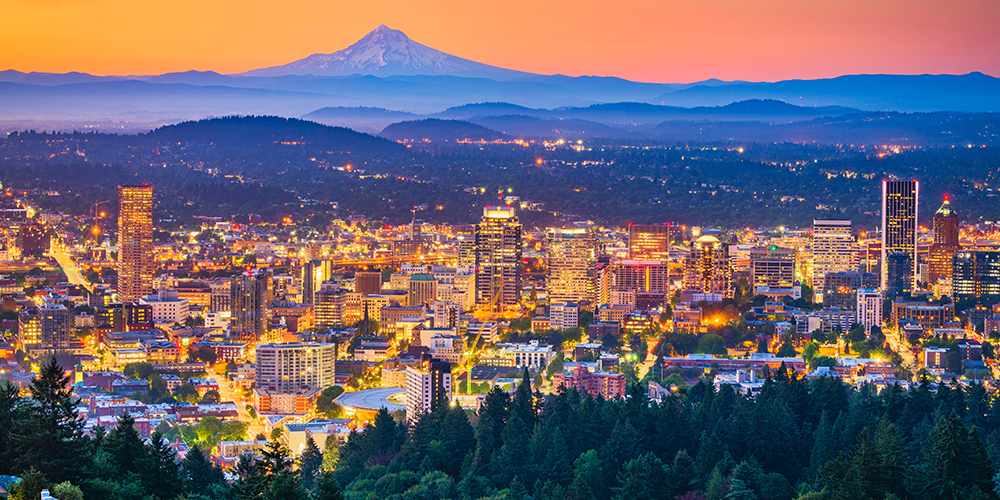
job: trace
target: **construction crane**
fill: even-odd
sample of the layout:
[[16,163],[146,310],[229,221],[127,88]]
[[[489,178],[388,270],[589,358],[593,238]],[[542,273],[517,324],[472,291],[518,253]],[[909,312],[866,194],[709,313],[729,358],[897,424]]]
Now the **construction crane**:
[[92,207],[93,217],[96,218],[100,217],[104,218],[104,213],[102,212],[98,212],[98,207],[103,204],[108,203],[111,201],[109,200],[103,200],[105,201],[100,201],[93,204]]

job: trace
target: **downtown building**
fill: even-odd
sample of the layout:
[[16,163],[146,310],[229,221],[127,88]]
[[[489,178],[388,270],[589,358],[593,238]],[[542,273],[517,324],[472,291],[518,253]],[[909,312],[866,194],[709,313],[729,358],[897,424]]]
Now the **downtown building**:
[[628,226],[628,249],[629,259],[636,260],[655,260],[665,264],[669,259],[669,253],[672,234],[672,224],[630,224]]
[[424,413],[429,413],[442,404],[449,404],[452,394],[452,383],[451,364],[446,362],[433,359],[423,361],[418,367],[411,366],[406,368],[405,384],[406,392],[406,418],[409,425],[414,425]]
[[833,273],[848,271],[855,269],[854,246],[852,234],[852,225],[850,220],[814,220],[813,225],[812,245],[813,255],[813,289],[821,295],[826,291],[826,276]]
[[118,259],[117,272],[119,300],[123,302],[134,302],[152,293],[153,265],[153,226],[152,221],[153,187],[149,185],[133,186],[119,185],[118,190],[119,205],[118,222]]
[[546,293],[549,304],[587,301],[591,304],[595,303],[596,253],[596,240],[593,230],[581,228],[579,229],[550,229],[547,233],[547,250]]
[[520,302],[522,267],[522,227],[515,213],[515,209],[510,207],[485,207],[481,222],[475,226],[476,303],[491,309],[505,309],[516,308]]
[[953,264],[952,258],[960,249],[958,215],[950,206],[949,197],[945,196],[943,203],[936,213],[933,219],[933,229],[934,239],[928,253],[928,282],[933,285],[943,278],[948,279],[952,278]]
[[233,277],[231,284],[231,305],[230,340],[238,342],[256,343],[266,336],[271,318],[270,304],[272,299],[270,270],[259,269],[253,272],[249,271]]
[[71,332],[71,314],[65,305],[45,302],[40,305],[31,305],[21,308],[18,314],[18,347],[29,355],[34,351],[38,350],[51,351],[65,350],[69,348],[72,339]]
[[684,291],[694,294],[703,294],[707,297],[728,298],[733,298],[732,275],[729,256],[729,245],[723,243],[713,235],[704,235],[692,242],[690,252],[685,262]]
[[288,413],[297,414],[306,413],[323,389],[335,384],[335,362],[337,345],[332,343],[297,342],[278,344],[259,344],[256,349],[254,405],[259,413]]
[[[890,270],[894,273],[894,281],[891,291],[897,294],[909,293],[914,287],[917,276],[914,271],[918,265],[917,254],[919,181],[892,180],[882,179],[882,237],[881,256],[882,268],[881,287],[890,297]],[[903,254],[894,258],[894,262],[890,263],[890,255]],[[904,287],[901,281],[910,281],[909,287]]]
[[953,298],[957,300],[969,298],[991,297],[1000,298],[1000,251],[956,251],[953,256],[952,284]]

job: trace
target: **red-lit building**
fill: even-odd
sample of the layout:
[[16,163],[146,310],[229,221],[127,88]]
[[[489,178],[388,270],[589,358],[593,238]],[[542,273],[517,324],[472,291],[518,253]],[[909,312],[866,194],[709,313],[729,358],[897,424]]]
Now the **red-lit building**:
[[582,393],[587,392],[593,397],[601,396],[607,400],[621,399],[625,396],[626,386],[625,375],[618,373],[613,373],[600,371],[591,373],[586,367],[581,366],[569,372],[556,373],[553,377],[553,387],[575,388]]

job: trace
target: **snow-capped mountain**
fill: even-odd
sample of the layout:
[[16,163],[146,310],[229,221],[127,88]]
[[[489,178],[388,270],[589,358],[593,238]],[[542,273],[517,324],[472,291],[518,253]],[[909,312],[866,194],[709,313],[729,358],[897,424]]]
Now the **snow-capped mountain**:
[[357,74],[381,76],[404,75],[439,75],[509,79],[523,77],[529,74],[488,65],[447,54],[414,41],[401,31],[381,25],[347,48],[328,54],[315,54],[288,64],[248,71],[240,76],[273,76],[296,75],[335,76]]

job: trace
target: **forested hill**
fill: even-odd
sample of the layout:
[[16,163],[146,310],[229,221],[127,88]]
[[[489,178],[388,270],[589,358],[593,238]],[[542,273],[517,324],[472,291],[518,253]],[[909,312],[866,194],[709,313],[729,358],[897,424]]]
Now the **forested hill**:
[[425,139],[433,141],[479,140],[490,141],[504,138],[504,134],[476,124],[465,121],[458,120],[426,119],[425,120],[407,121],[391,124],[383,130],[380,135],[393,140],[403,140],[420,141]]
[[156,129],[140,137],[159,143],[175,143],[179,142],[209,144],[219,147],[253,149],[270,146],[309,146],[313,148],[346,153],[395,153],[401,151],[402,147],[388,140],[342,127],[333,127],[298,119],[273,116],[230,116],[196,121],[189,121]]

